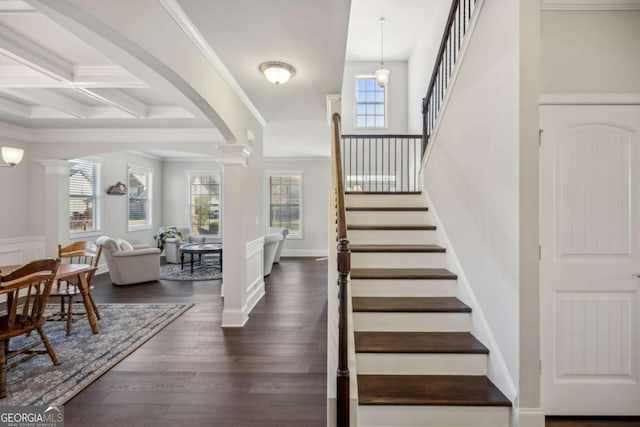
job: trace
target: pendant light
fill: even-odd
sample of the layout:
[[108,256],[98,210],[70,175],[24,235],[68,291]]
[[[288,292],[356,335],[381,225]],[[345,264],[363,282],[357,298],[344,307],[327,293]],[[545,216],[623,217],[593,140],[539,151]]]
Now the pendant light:
[[384,67],[383,54],[383,27],[385,20],[384,16],[379,19],[380,25],[380,46],[381,50],[380,59],[380,67],[375,73],[375,77],[378,85],[384,88],[388,82],[390,71]]

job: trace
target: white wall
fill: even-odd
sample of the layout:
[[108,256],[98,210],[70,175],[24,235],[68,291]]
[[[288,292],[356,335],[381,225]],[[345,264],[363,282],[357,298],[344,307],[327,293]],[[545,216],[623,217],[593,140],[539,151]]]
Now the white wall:
[[418,40],[414,49],[408,60],[407,74],[408,88],[408,132],[412,134],[422,134],[422,99],[425,95],[432,75],[435,61],[451,4],[451,0],[439,1],[432,1],[432,13],[425,17],[422,37]]
[[[265,158],[264,166],[265,170],[265,189],[268,187],[268,171],[301,171],[303,176],[302,239],[287,238],[283,250],[283,256],[327,256],[327,231],[328,212],[327,197],[331,184],[331,167],[329,158],[306,159],[294,158],[285,159]],[[268,194],[265,190],[264,200],[265,212],[265,217],[268,225]]]
[[[518,54],[519,27],[518,4],[512,0],[485,1],[459,74],[438,130],[433,139],[431,157],[424,173],[424,185],[443,224],[477,301],[477,311],[484,313],[487,324],[496,346],[491,347],[489,374],[509,397],[514,398],[514,384],[518,384],[519,266],[519,146],[519,101]],[[469,301],[470,295],[461,294],[462,299]],[[474,333],[483,329],[475,325]],[[480,334],[481,341],[489,344]],[[499,359],[505,360],[502,367]]]
[[25,150],[22,162],[13,168],[4,167],[0,167],[0,193],[2,200],[0,212],[0,239],[4,238],[36,235],[30,227],[29,222],[31,214],[28,203],[29,185],[31,170],[35,165],[31,156],[30,144],[8,139],[3,137],[1,146],[9,146],[23,149]]
[[640,93],[640,11],[596,11],[592,12],[570,11],[546,11],[541,13],[541,93]]
[[380,66],[379,62],[346,62],[344,70],[342,92],[342,134],[407,134],[407,62],[401,61],[385,62],[385,67],[391,71],[387,88],[387,112],[388,128],[361,129],[355,128],[355,113],[356,95],[355,82],[356,76],[362,76],[373,75]]
[[215,160],[209,161],[163,161],[162,198],[163,226],[189,227],[187,207],[188,201],[188,191],[187,172],[200,171],[221,172],[222,167],[221,163]]

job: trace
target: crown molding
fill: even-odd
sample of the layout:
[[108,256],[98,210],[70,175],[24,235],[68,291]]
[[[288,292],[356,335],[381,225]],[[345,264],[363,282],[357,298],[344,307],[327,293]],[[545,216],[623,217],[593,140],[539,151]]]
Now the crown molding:
[[56,143],[67,142],[99,143],[122,142],[140,143],[149,142],[161,143],[176,142],[203,142],[220,143],[225,141],[216,128],[137,128],[125,129],[121,128],[107,129],[103,128],[99,129],[86,128],[88,129],[36,129],[32,130],[34,140],[38,142]]
[[240,85],[190,19],[186,13],[180,6],[176,0],[159,0],[160,4],[165,8],[170,15],[213,67],[245,106],[263,127],[267,122],[251,101]]
[[32,130],[30,129],[15,125],[4,122],[0,122],[0,136],[3,138],[8,138],[19,141],[26,142],[33,142]]
[[640,0],[541,0],[540,5],[540,9],[544,11],[615,11],[636,10],[640,10]]

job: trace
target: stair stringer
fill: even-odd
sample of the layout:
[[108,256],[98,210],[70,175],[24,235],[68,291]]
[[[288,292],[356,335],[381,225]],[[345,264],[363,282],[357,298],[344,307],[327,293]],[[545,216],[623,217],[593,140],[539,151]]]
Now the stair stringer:
[[[454,247],[438,215],[437,210],[424,187],[421,194],[429,210],[428,214],[431,224],[436,225],[436,240],[438,244],[446,248],[446,268],[458,276],[458,298],[472,308],[470,323],[470,332],[489,349],[487,375],[513,404],[513,409],[516,409],[517,387],[508,369],[504,358],[480,304],[458,258]],[[514,411],[512,411],[512,425],[514,425],[513,418]]]

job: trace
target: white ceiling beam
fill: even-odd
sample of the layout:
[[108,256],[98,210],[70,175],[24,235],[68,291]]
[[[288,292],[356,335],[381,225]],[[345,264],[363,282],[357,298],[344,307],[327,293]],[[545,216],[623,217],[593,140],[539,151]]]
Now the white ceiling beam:
[[17,62],[55,79],[62,81],[72,81],[74,76],[73,64],[60,57],[47,49],[7,27],[0,24],[0,54]]
[[30,117],[31,110],[29,106],[21,104],[12,100],[0,96],[0,112],[2,112],[21,117],[26,118]]
[[26,13],[30,13],[35,12],[35,9],[23,1],[15,0],[2,0],[0,3],[0,14],[9,14]]
[[0,87],[9,88],[135,88],[149,88],[149,85],[142,81],[119,66],[74,66],[74,81],[61,81],[52,78],[24,65],[0,65]]
[[149,108],[148,106],[123,91],[116,89],[96,89],[78,88],[77,91],[85,95],[130,114],[138,118],[144,118],[148,115]]
[[69,98],[47,89],[18,89],[0,88],[0,92],[6,93],[12,96],[37,105],[49,107],[64,113],[66,113],[78,118],[87,118],[90,114],[87,106]]

